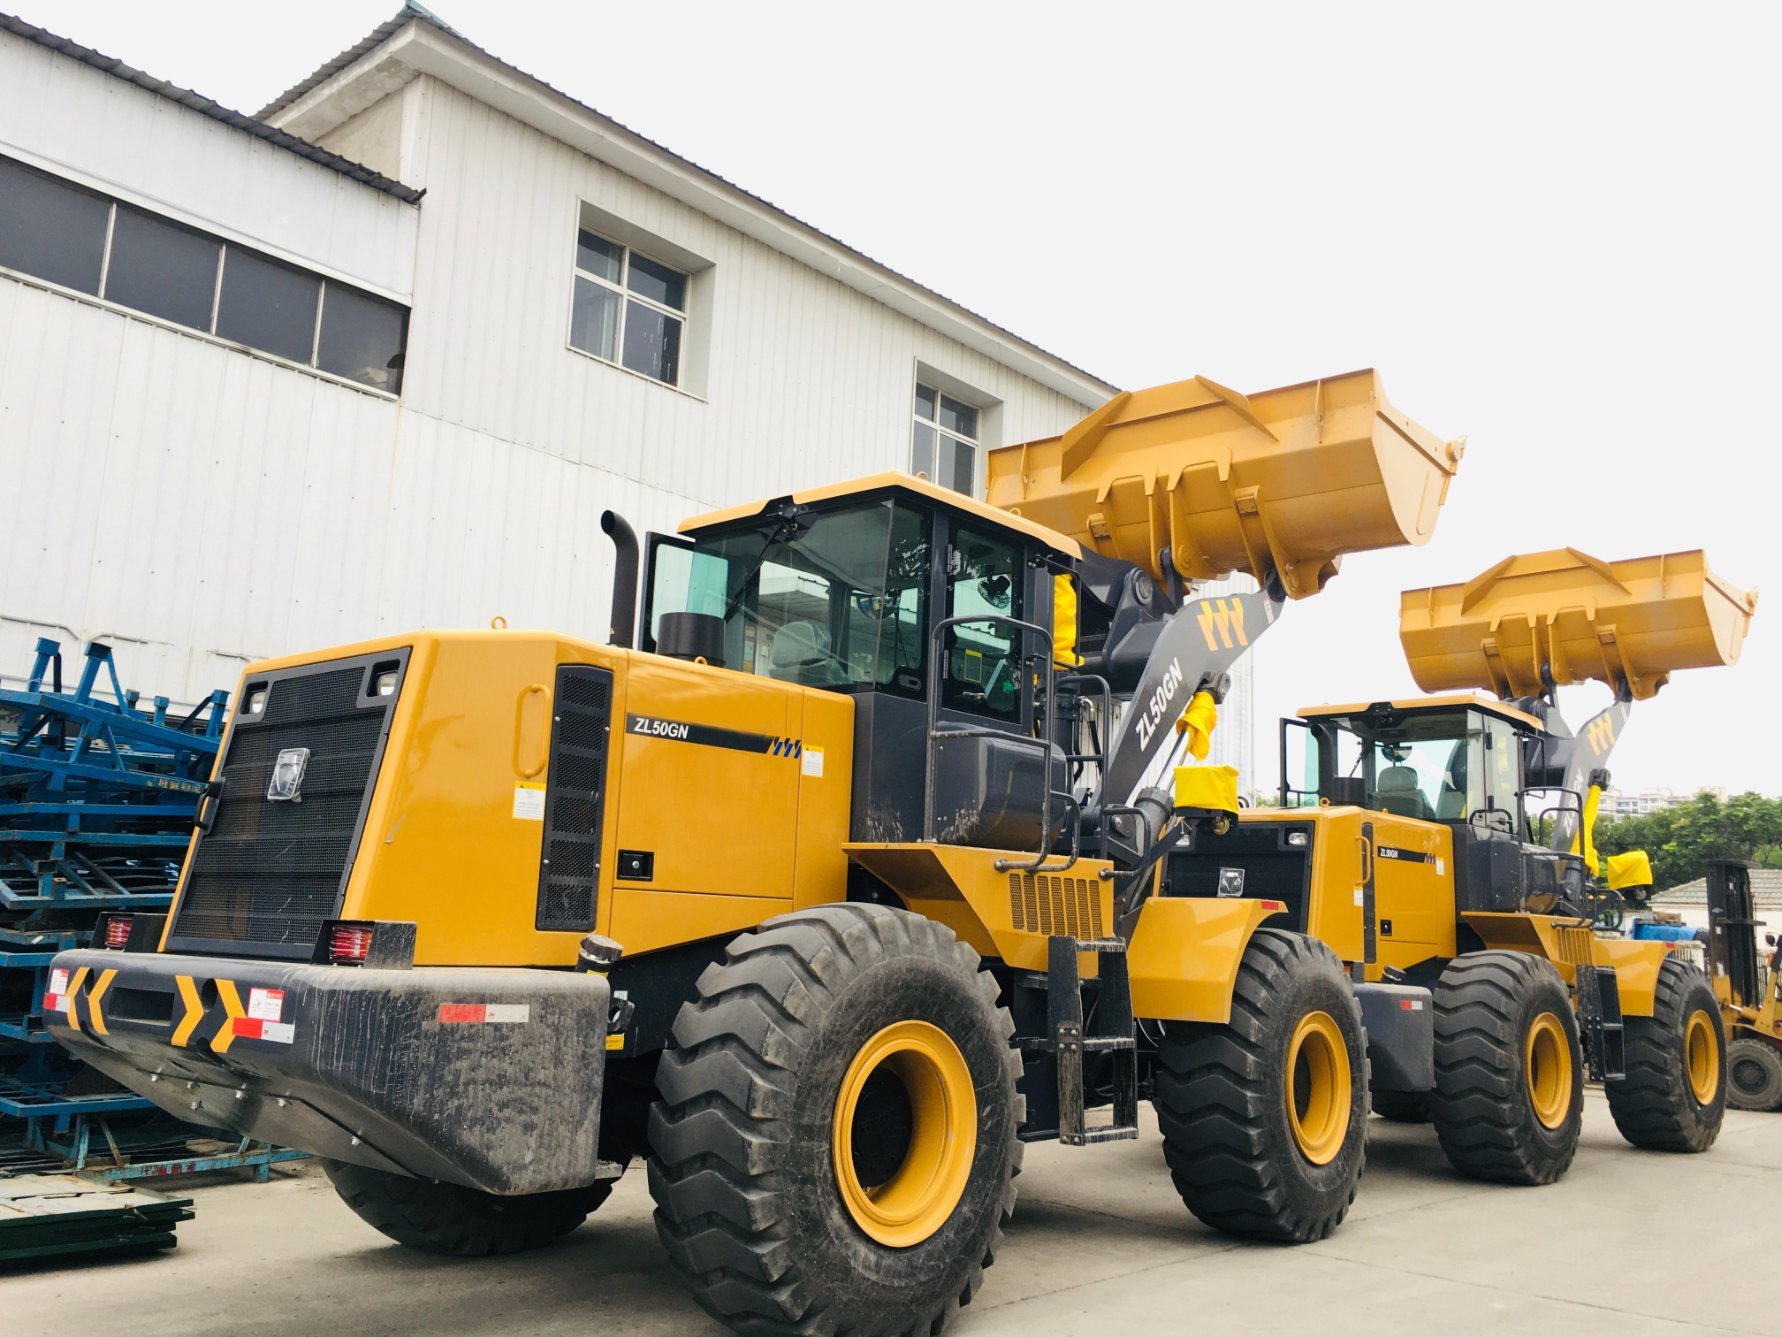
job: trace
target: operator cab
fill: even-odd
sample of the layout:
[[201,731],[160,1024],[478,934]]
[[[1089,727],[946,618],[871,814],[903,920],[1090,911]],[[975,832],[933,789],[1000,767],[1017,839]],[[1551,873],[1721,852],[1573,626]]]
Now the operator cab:
[[1081,553],[1074,541],[1009,513],[907,475],[888,474],[696,518],[681,525],[683,536],[649,535],[639,648],[744,674],[850,695],[855,701],[855,775],[850,838],[860,842],[924,839],[930,691],[937,696],[938,725],[950,736],[937,740],[933,773],[940,840],[1021,850],[1041,843],[1047,747],[1053,753],[1054,788],[1065,776],[1063,752],[1048,742],[1037,685],[1041,669],[1075,628],[1053,625],[1054,580],[1069,577]]
[[1281,725],[1282,807],[1354,806],[1452,828],[1460,909],[1550,911],[1565,901],[1581,906],[1586,881],[1582,857],[1548,847],[1555,829],[1575,831],[1583,796],[1530,781],[1548,747],[1544,724],[1526,711],[1482,696],[1470,695],[1304,709]]

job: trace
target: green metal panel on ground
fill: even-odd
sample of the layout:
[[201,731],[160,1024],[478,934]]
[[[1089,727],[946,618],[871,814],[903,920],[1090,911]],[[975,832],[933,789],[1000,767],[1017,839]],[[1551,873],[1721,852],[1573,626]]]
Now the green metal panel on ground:
[[194,1217],[189,1198],[173,1198],[124,1185],[99,1183],[72,1175],[32,1175],[0,1180],[0,1263],[99,1253],[133,1253],[176,1246],[175,1226]]

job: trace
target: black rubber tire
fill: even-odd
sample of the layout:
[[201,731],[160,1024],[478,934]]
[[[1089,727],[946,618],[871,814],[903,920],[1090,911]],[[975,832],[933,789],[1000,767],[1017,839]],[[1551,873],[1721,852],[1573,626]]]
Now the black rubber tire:
[[[1720,1009],[1709,981],[1700,969],[1672,955],[1659,967],[1653,1016],[1625,1018],[1625,1077],[1605,1084],[1605,1092],[1616,1126],[1629,1143],[1645,1149],[1692,1153],[1705,1152],[1717,1138],[1724,1118],[1727,1092],[1727,1055]],[[1697,1010],[1707,1012],[1720,1056],[1715,1096],[1705,1104],[1696,1099],[1686,1072],[1685,1021]]]
[[[976,954],[940,923],[891,907],[845,903],[777,917],[733,941],[699,979],[697,997],[682,1006],[658,1072],[659,1101],[651,1113],[649,1176],[659,1233],[675,1269],[702,1307],[736,1331],[747,1333],[939,1333],[978,1290],[1014,1205],[1024,1107],[1011,1019]],[[943,1225],[918,1244],[888,1248],[867,1235],[844,1204],[829,1146],[837,1094],[850,1061],[885,1026],[906,1020],[928,1021],[953,1039],[969,1071],[978,1104],[977,1142],[963,1193]]]
[[[1565,983],[1556,968],[1544,958],[1513,951],[1484,951],[1455,957],[1443,971],[1434,994],[1436,1088],[1429,1096],[1430,1115],[1443,1150],[1454,1169],[1476,1179],[1519,1185],[1546,1185],[1559,1179],[1573,1162],[1581,1130],[1584,1070],[1574,1009]],[[1570,1050],[1572,1087],[1568,1111],[1558,1127],[1550,1129],[1536,1116],[1526,1076],[1526,1044],[1530,1027],[1541,1014],[1550,1012],[1559,1020]]]
[[430,1253],[464,1257],[490,1256],[540,1248],[573,1231],[610,1196],[612,1183],[602,1181],[587,1188],[508,1197],[490,1194],[457,1185],[402,1176],[332,1160],[322,1160],[324,1170],[340,1197],[362,1220],[401,1245]]
[[1771,1042],[1750,1034],[1740,1034],[1727,1044],[1727,1104],[1736,1109],[1771,1113],[1782,1108],[1782,1052]]
[[[1339,961],[1326,945],[1298,934],[1263,928],[1255,931],[1239,965],[1229,1024],[1169,1023],[1159,1049],[1152,1098],[1163,1136],[1166,1163],[1186,1206],[1203,1222],[1227,1233],[1302,1244],[1330,1236],[1351,1206],[1365,1161],[1365,1128],[1369,1107],[1366,1047],[1359,1005]],[[1329,1162],[1316,1166],[1299,1151],[1287,1114],[1287,1057],[1292,1035],[1302,1017],[1319,1010],[1331,1015],[1342,1034],[1350,1063],[1350,1113],[1341,1148]]]
[[1389,1121],[1410,1124],[1426,1123],[1430,1121],[1428,1093],[1376,1090],[1372,1092],[1372,1112]]

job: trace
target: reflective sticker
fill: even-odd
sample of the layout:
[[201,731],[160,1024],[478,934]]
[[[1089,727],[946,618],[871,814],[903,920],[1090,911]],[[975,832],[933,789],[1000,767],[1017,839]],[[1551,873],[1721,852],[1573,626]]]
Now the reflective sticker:
[[1363,907],[1365,902],[1364,899],[1364,888],[1356,887],[1353,893],[1354,903],[1355,907]]
[[543,821],[545,815],[546,787],[543,783],[521,782],[515,785],[512,815],[515,820]]
[[294,1043],[294,1025],[290,1023],[272,1022],[261,1022],[261,1033],[259,1038],[266,1041],[287,1044]]
[[264,1021],[277,1022],[282,1021],[282,1006],[284,999],[283,989],[250,988],[247,1012],[249,1017]]
[[824,749],[808,747],[802,752],[802,775],[820,779],[824,774]]
[[1423,1004],[1421,1000],[1407,999],[1401,999],[1399,1005],[1401,1011],[1417,1011],[1423,1009]]
[[482,1024],[486,1023],[509,1024],[528,1023],[530,1018],[530,1004],[441,1003],[438,1008],[437,1019],[441,1024]]
[[1435,870],[1438,876],[1445,875],[1445,861],[1438,857],[1435,861]]
[[70,1000],[65,994],[57,993],[49,993],[44,996],[43,1003],[43,1010],[47,1012],[68,1013],[71,1005]]

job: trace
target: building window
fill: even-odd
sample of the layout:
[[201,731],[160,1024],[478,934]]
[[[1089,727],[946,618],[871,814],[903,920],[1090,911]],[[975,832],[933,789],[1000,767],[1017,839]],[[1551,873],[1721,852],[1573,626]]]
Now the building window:
[[978,409],[919,382],[915,394],[911,471],[928,478],[939,485],[972,496],[976,496],[978,443]]
[[400,393],[408,311],[400,305],[0,157],[0,266],[208,335],[227,340],[391,394]]
[[689,275],[588,230],[580,228],[577,239],[570,344],[577,349],[672,386],[679,384]]

